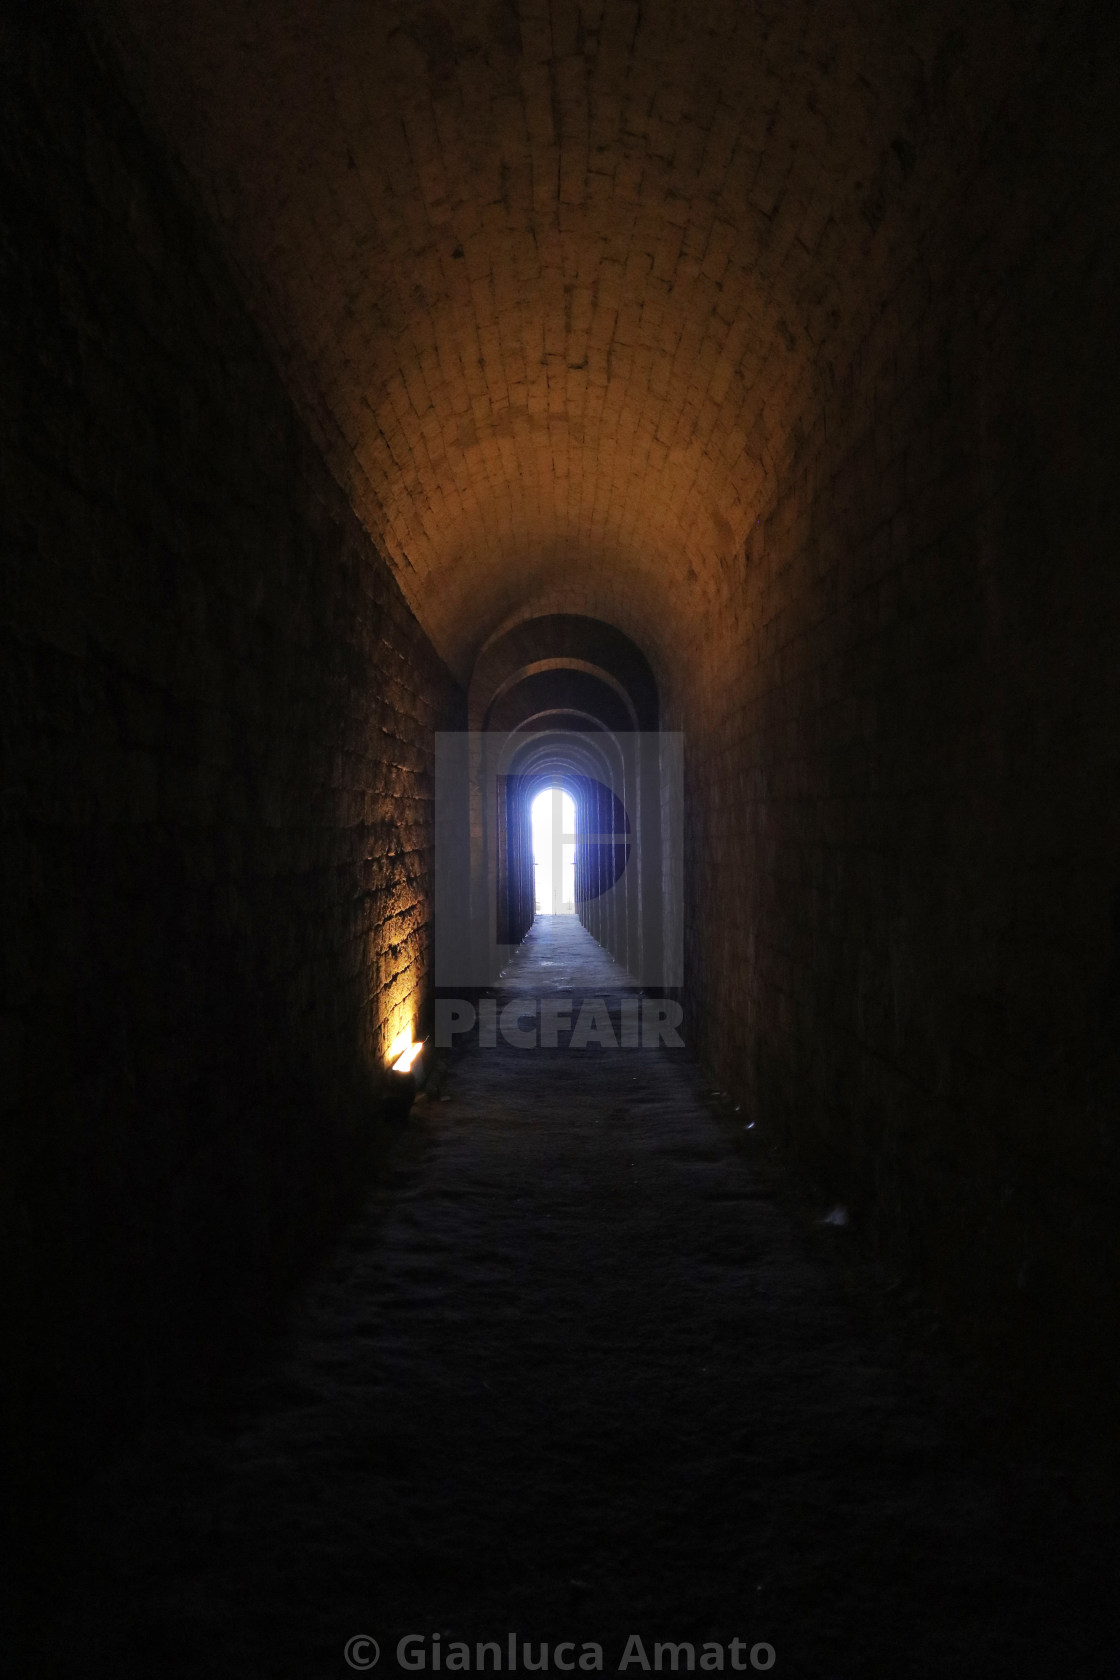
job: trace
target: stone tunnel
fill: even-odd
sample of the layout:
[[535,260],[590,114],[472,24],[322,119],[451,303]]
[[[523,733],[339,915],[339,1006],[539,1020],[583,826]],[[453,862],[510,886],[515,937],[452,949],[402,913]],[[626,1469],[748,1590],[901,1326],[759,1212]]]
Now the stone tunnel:
[[[1116,1673],[1115,1493],[1120,1486],[1120,538],[1120,11],[1088,0],[331,0],[48,0],[5,8],[2,27],[3,321],[3,1236],[13,1484],[24,1519],[20,1671],[284,1676],[445,1667],[768,1668],[815,1679]],[[533,800],[570,799],[571,908],[541,909]]]

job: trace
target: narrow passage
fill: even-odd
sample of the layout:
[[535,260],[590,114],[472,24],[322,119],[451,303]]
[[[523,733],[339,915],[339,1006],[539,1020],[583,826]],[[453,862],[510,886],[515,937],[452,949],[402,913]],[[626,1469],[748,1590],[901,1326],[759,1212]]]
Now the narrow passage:
[[[1056,1529],[1048,1492],[1026,1475],[992,1469],[927,1390],[928,1366],[894,1334],[869,1328],[844,1294],[839,1231],[816,1237],[765,1191],[750,1157],[747,1117],[712,1113],[699,1069],[683,1051],[500,1048],[456,1057],[442,1099],[417,1103],[388,1179],[304,1301],[281,1363],[248,1388],[236,1423],[162,1439],[106,1481],[96,1564],[57,1636],[117,1659],[122,1674],[264,1677],[346,1675],[346,1641],[364,1633],[380,1642],[380,1673],[397,1673],[396,1642],[415,1633],[431,1673],[437,1632],[443,1670],[453,1641],[499,1643],[505,1671],[511,1631],[556,1670],[557,1642],[599,1644],[609,1673],[637,1634],[652,1670],[658,1641],[720,1649],[725,1671],[773,1648],[777,1675],[802,1677],[1102,1675],[1115,1672],[1104,1562],[1083,1517]],[[570,915],[539,919],[501,983],[501,996],[609,996],[615,1011],[629,980]]]

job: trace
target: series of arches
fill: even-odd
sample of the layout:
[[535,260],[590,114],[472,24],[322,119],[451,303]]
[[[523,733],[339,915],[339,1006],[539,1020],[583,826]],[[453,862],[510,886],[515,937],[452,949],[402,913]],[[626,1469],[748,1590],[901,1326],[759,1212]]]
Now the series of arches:
[[661,732],[657,682],[643,652],[620,631],[597,620],[573,615],[546,615],[525,621],[490,641],[476,661],[468,696],[469,731],[445,745],[439,863],[446,884],[441,905],[437,882],[437,930],[450,959],[437,967],[436,985],[492,984],[534,920],[535,904],[531,806],[543,790],[556,786],[571,796],[575,813],[575,912],[588,930],[637,980],[650,985],[679,985],[679,962],[665,928],[672,928],[679,850],[679,758],[674,737]]

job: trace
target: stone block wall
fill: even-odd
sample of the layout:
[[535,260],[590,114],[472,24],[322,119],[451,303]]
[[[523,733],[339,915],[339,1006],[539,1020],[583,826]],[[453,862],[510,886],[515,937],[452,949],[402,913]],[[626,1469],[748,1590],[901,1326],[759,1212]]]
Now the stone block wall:
[[3,1267],[21,1297],[4,1330],[32,1430],[124,1428],[159,1398],[201,1385],[261,1309],[283,1292],[341,1217],[378,1145],[380,1075],[389,1040],[426,1011],[431,930],[433,730],[461,721],[459,694],[320,459],[184,183],[142,131],[108,68],[77,29],[27,7],[6,13],[0,40],[5,302],[0,397],[3,696]]
[[856,346],[792,434],[743,555],[731,604],[714,622],[682,714],[688,732],[689,989],[693,1033],[718,1071],[830,1203],[847,1202],[856,1226],[925,1286],[973,1347],[1059,1400],[1115,1402],[1120,1316],[1120,1079],[1120,565],[1120,349],[1115,318],[1120,246],[1120,134],[1111,75],[1115,22],[1081,9],[1032,42],[1025,19],[1018,68],[999,107],[984,105],[985,61],[964,62],[880,239],[848,283]]

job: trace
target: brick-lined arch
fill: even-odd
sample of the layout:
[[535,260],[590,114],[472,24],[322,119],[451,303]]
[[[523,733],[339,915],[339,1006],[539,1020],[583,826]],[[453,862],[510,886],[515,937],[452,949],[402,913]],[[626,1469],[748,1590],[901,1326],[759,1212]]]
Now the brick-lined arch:
[[491,632],[527,613],[566,610],[606,617],[676,666],[710,610],[738,586],[744,544],[802,433],[803,410],[862,325],[868,267],[885,247],[879,224],[899,212],[918,142],[943,98],[954,7],[847,6],[717,0],[700,14],[671,0],[485,1],[327,6],[316,0],[197,0],[87,0],[124,45],[139,86],[216,215],[340,479],[440,652],[461,675]]
[[[583,615],[555,614],[525,619],[491,638],[476,660],[467,695],[470,726],[485,731],[505,763],[504,795],[495,812],[476,802],[472,822],[477,837],[473,896],[480,905],[488,899],[490,871],[497,871],[499,902],[507,905],[502,924],[511,943],[522,936],[532,920],[534,893],[530,856],[528,791],[542,775],[573,776],[579,828],[584,837],[577,862],[577,905],[582,921],[623,965],[652,976],[660,971],[665,910],[659,748],[654,736],[661,715],[657,681],[643,650],[615,626]],[[632,825],[633,849],[621,892],[607,895],[603,843],[592,838],[621,824]]]
[[[638,689],[611,636],[641,652],[657,706],[640,724],[684,735],[684,866],[668,947],[685,949],[687,1031],[726,1089],[978,1340],[1114,1399],[1120,1339],[1088,1370],[1120,1273],[1114,1182],[1118,736],[1117,292],[1120,10],[1093,0],[710,0],[110,0],[46,0],[7,10],[1,162],[14,256],[3,389],[5,650],[13,668],[4,807],[14,846],[5,924],[18,951],[15,1092],[35,1214],[15,1238],[46,1299],[58,1255],[75,1323],[124,1348],[98,1252],[131,1278],[214,1267],[208,1210],[216,1183],[232,1185],[229,1269],[260,1273],[302,1240],[290,1215],[313,1163],[341,1197],[342,1120],[381,1079],[386,1044],[422,1007],[435,945],[433,740],[481,717],[501,687],[567,669]],[[60,1200],[53,1174],[72,1146],[96,1171]],[[214,1103],[214,1157],[196,1150],[195,1095]],[[142,1149],[141,1196],[119,1172],[125,1128]],[[133,1327],[166,1322],[155,1281]],[[94,1370],[76,1336],[58,1371]],[[251,1159],[277,1187],[262,1213]]]
[[485,727],[496,730],[547,727],[534,720],[550,714],[580,711],[594,721],[589,727],[629,730],[634,728],[633,715],[624,698],[599,675],[560,666],[555,670],[532,673],[510,687],[489,710]]
[[643,650],[613,625],[585,616],[556,614],[526,619],[490,640],[476,660],[468,691],[468,715],[471,728],[489,727],[492,714],[515,687],[551,674],[552,682],[562,682],[567,671],[576,687],[586,678],[610,689],[625,709],[632,728],[656,729],[660,711],[658,684]]

